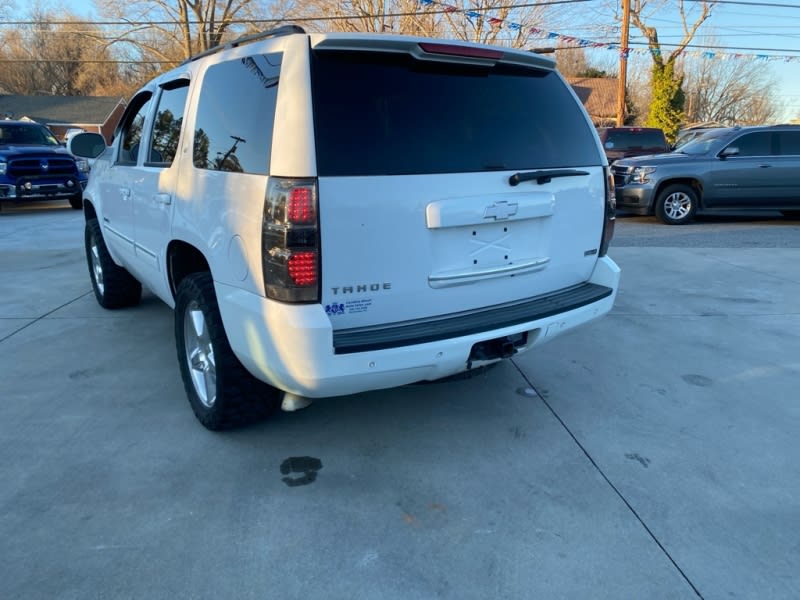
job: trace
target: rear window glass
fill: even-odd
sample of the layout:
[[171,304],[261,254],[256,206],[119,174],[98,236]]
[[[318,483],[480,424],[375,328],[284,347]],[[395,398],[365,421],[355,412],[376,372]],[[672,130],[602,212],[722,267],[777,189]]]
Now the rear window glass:
[[663,133],[651,131],[627,131],[613,132],[609,132],[604,143],[606,148],[611,149],[624,150],[642,148],[665,148],[667,144]]
[[490,68],[418,61],[407,55],[361,52],[318,51],[313,53],[312,79],[318,175],[326,176],[391,175],[466,172],[588,166],[601,164],[593,130],[567,85],[553,72],[500,65]]

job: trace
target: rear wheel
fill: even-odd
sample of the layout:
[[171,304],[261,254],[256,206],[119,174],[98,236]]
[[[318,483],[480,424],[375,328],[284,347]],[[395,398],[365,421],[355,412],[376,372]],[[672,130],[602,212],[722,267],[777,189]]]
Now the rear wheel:
[[274,412],[280,404],[280,392],[275,388],[253,377],[244,367],[233,352],[224,329],[211,276],[208,272],[190,274],[180,282],[177,293],[175,312],[175,333],[178,359],[187,396],[197,419],[209,430],[228,429],[261,420]]
[[655,212],[657,218],[665,224],[674,225],[680,225],[688,223],[694,218],[697,208],[698,200],[698,196],[694,189],[686,185],[680,184],[676,184],[667,187],[660,193],[656,201]]
[[137,305],[140,301],[142,289],[140,282],[133,277],[128,271],[114,262],[109,253],[104,241],[98,219],[88,219],[85,226],[85,249],[90,276],[94,293],[98,303],[105,308],[113,309]]

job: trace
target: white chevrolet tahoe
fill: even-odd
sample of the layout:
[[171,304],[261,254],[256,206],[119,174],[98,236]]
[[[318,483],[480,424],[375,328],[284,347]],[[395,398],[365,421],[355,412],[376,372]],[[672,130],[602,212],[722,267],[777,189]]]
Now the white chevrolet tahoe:
[[86,254],[96,299],[106,309],[137,305],[143,284],[174,309],[177,355],[188,398],[198,419],[210,430],[235,426],[266,415],[282,404],[287,411],[304,406],[309,400],[443,378],[510,357],[608,313],[615,299],[621,272],[606,254],[614,226],[614,192],[603,151],[585,110],[550,60],[534,53],[452,41],[373,34],[308,34],[294,25],[240,39],[204,53],[157,77],[132,97],[110,148],[95,134],[78,134],[68,142],[72,153],[96,159],[84,197]]

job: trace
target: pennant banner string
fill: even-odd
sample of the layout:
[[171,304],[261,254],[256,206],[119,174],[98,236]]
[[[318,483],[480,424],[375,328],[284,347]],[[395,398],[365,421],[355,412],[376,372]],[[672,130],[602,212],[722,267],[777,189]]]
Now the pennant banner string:
[[[644,55],[652,53],[660,56],[662,52],[658,49],[642,48],[621,48],[619,43],[598,42],[591,40],[544,30],[536,27],[531,27],[526,30],[533,36],[546,40],[557,40],[577,47],[616,50],[626,58],[632,55]],[[682,53],[689,56],[706,59],[775,61],[790,62],[800,61],[800,55],[758,54],[731,53],[703,50],[689,50]],[[495,17],[485,17],[473,9],[468,11],[456,6],[432,0],[418,0],[421,5],[433,5],[440,6],[446,13],[463,12],[469,19],[482,20],[493,29],[505,28],[518,32],[525,30],[521,24]]]

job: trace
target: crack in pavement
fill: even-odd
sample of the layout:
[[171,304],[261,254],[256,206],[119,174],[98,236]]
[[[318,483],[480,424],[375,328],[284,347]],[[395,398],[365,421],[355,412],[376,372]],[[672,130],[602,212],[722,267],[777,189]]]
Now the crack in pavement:
[[586,448],[577,438],[543,395],[538,390],[518,364],[512,359],[510,361],[530,387],[537,392],[539,398],[586,457],[595,469],[620,499],[643,528],[693,591],[698,598],[704,600],[703,596],[676,561],[625,497],[609,478],[597,463]]
[[37,323],[57,311],[85,297],[93,292],[90,290],[41,315],[32,320],[28,323],[6,335],[0,338],[0,343],[2,343],[14,336],[25,329]]

